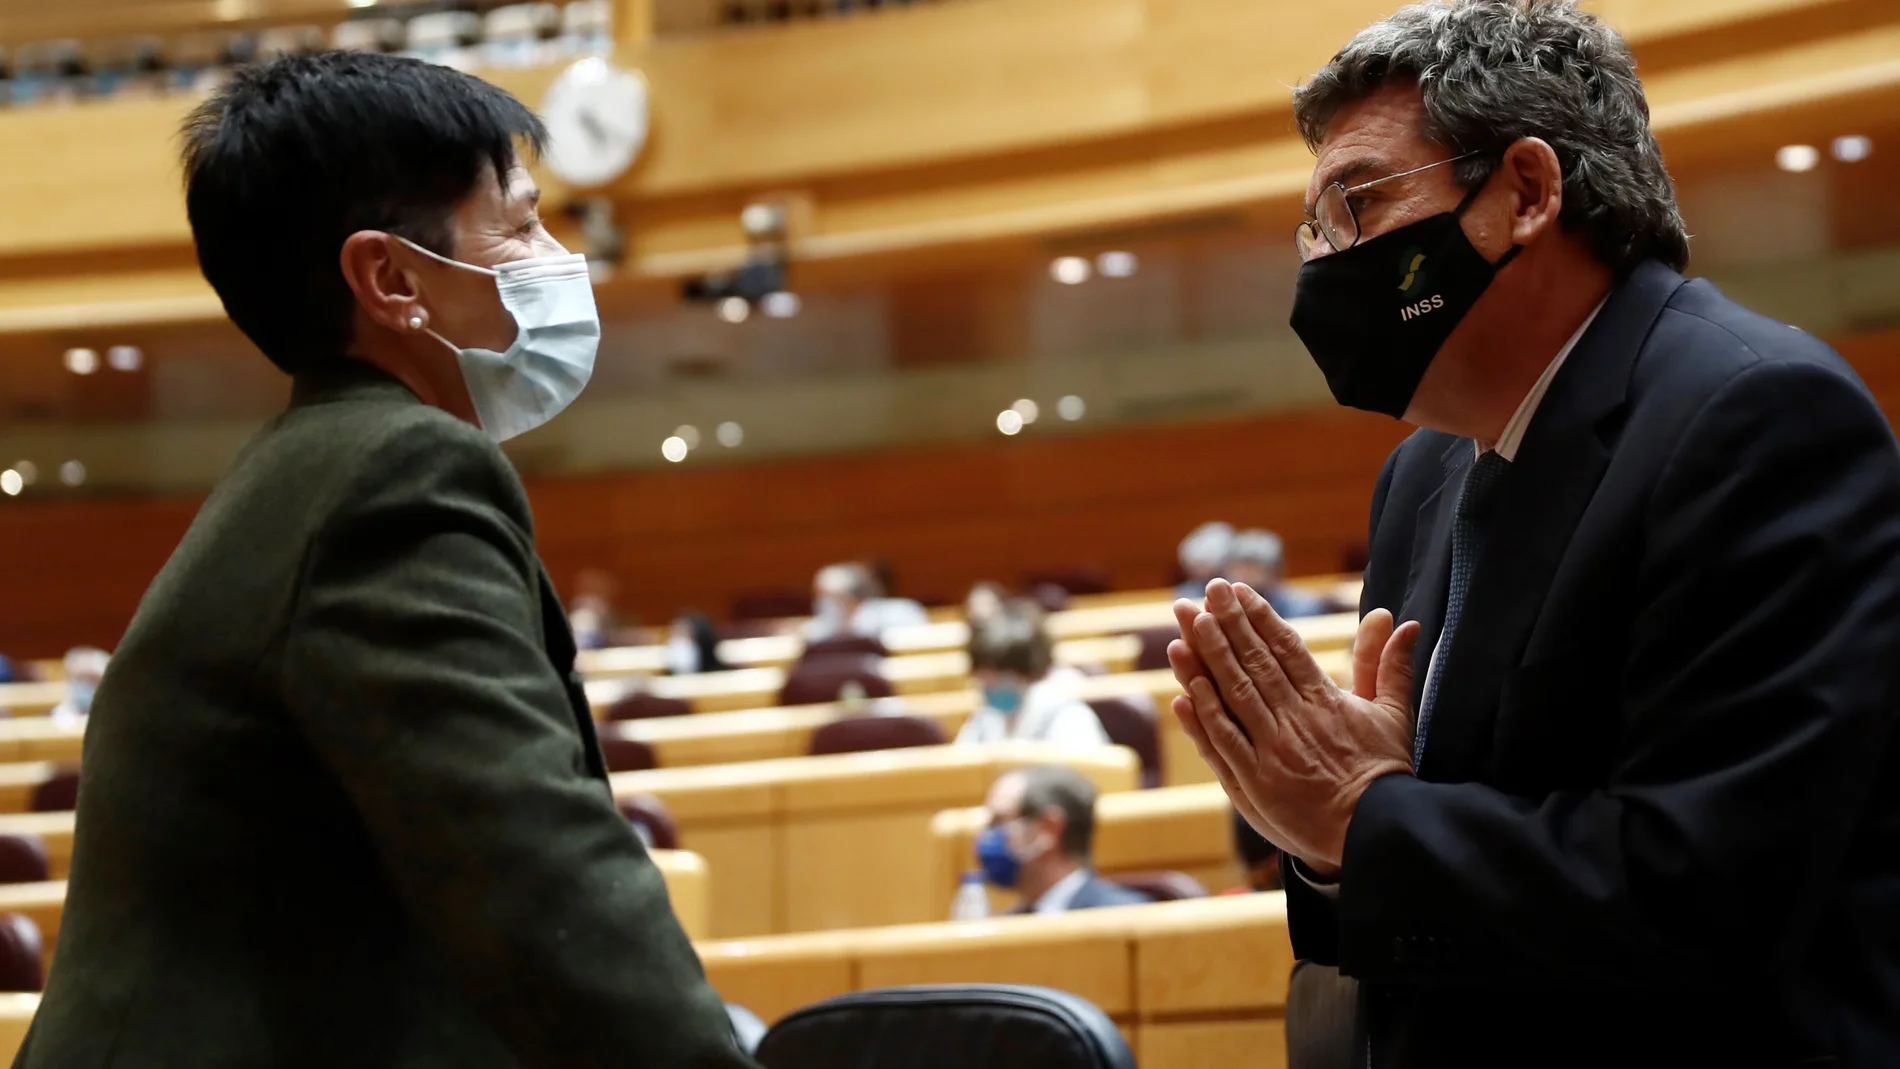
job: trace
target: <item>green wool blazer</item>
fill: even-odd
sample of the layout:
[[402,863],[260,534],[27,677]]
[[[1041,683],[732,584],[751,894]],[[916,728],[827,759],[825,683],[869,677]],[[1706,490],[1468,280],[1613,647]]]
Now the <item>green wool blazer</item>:
[[513,467],[486,437],[365,364],[344,359],[322,373],[298,376],[289,408],[247,444],[147,593],[98,690],[86,736],[73,865],[55,963],[17,1068],[222,1067],[746,1067],[725,1015],[672,911],[659,873],[613,802],[561,605],[535,551],[528,500]]

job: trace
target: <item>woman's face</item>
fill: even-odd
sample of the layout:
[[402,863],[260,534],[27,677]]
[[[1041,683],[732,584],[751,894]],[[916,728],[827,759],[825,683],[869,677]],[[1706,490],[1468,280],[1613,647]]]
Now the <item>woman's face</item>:
[[[545,229],[539,214],[540,190],[526,169],[517,164],[497,183],[488,169],[472,193],[456,206],[449,219],[454,239],[448,257],[473,266],[489,267],[520,260],[565,254],[567,250]],[[431,328],[458,347],[505,351],[515,338],[516,324],[502,304],[493,277],[435,262],[420,254],[410,254]]]

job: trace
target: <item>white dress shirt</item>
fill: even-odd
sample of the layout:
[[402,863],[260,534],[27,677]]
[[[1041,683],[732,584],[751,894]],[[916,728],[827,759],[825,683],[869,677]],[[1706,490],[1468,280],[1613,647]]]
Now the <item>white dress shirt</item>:
[[1030,912],[1037,914],[1055,914],[1067,911],[1075,898],[1088,881],[1092,872],[1087,868],[1079,868],[1049,888],[1034,904]]
[[[1525,435],[1552,382],[1571,353],[1593,322],[1608,299],[1607,295],[1589,314],[1549,363],[1533,385],[1503,429],[1499,439],[1491,448],[1508,462],[1514,462]],[[1302,880],[1330,897],[1337,896],[1338,883],[1309,878],[1302,865],[1297,864],[1292,867]],[[1436,673],[1444,636],[1442,632],[1434,644],[1428,664],[1423,693],[1430,693],[1431,682]],[[1479,457],[1488,450],[1474,439],[1474,450]]]

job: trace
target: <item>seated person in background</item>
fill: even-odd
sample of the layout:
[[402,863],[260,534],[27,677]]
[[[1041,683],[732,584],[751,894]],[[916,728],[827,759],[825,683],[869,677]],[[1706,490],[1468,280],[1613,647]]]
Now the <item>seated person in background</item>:
[[[1298,617],[1320,615],[1329,611],[1329,606],[1323,598],[1286,584],[1284,576],[1282,540],[1274,533],[1260,529],[1242,531],[1234,537],[1221,576],[1233,583],[1244,583],[1262,595],[1282,618],[1290,619]],[[1203,590],[1194,597],[1205,596]]]
[[986,800],[991,822],[976,842],[978,859],[989,884],[1021,894],[1016,913],[1052,914],[1078,909],[1139,904],[1151,901],[1150,897],[1101,878],[1092,867],[1092,844],[1096,788],[1085,776],[1065,766],[1040,766],[1007,772],[995,781]]
[[703,612],[691,611],[682,614],[674,620],[666,649],[666,662],[669,675],[680,675],[726,671],[729,667],[718,655],[717,648],[721,640],[711,621]]
[[852,562],[827,565],[816,574],[813,592],[814,616],[803,629],[804,638],[811,643],[851,635],[881,639],[886,630],[895,627],[920,625],[928,622],[927,612],[919,603],[906,599],[885,597],[871,570],[861,563]]
[[620,625],[613,604],[616,583],[612,575],[599,569],[587,569],[579,573],[569,608],[569,621],[578,649],[600,649],[616,644]]
[[982,689],[982,704],[967,720],[957,736],[957,743],[987,743],[1008,740],[1036,740],[1078,747],[1109,745],[1109,741],[1098,717],[1088,705],[1075,697],[1075,684],[1082,677],[1076,670],[1052,665],[1052,644],[1039,607],[1024,598],[1006,600],[982,625],[972,627],[969,649],[972,676]]
[[1204,598],[1207,584],[1213,579],[1221,576],[1221,569],[1227,563],[1236,531],[1231,525],[1223,522],[1208,522],[1194,529],[1181,543],[1178,550],[1178,562],[1184,579],[1176,589],[1175,596],[1197,600]]
[[964,605],[965,620],[972,629],[995,617],[1009,597],[1008,590],[996,582],[983,581],[974,585],[966,597]]
[[88,647],[78,647],[68,651],[64,659],[67,695],[50,713],[53,723],[61,727],[73,727],[83,725],[90,711],[94,694],[109,662],[109,654],[104,650]]
[[1279,866],[1279,851],[1248,824],[1237,809],[1232,815],[1232,837],[1236,859],[1246,879],[1246,883],[1222,893],[1228,894],[1278,890],[1282,888]]

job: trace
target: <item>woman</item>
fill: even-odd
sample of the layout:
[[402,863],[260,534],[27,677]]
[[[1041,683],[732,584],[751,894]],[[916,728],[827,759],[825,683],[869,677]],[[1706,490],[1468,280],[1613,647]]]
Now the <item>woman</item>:
[[960,730],[957,743],[984,743],[1020,739],[1052,742],[1075,747],[1106,746],[1110,742],[1094,710],[1074,696],[1079,673],[1052,665],[1052,642],[1044,626],[1041,608],[1024,598],[1004,600],[990,615],[973,624],[969,650],[973,676],[982,689],[982,704]]
[[721,639],[709,618],[702,612],[690,611],[682,614],[674,620],[666,649],[667,670],[671,675],[680,675],[726,671],[730,667],[718,656],[717,649]]

